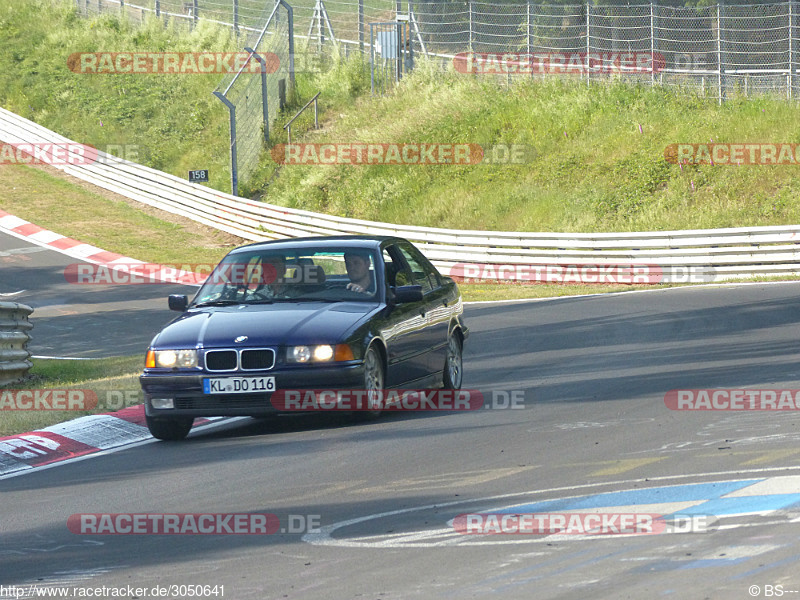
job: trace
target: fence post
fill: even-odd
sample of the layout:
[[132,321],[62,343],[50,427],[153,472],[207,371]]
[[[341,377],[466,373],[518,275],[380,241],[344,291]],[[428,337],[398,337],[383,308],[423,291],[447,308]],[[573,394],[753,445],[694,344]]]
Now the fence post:
[[244,50],[250,53],[260,65],[261,83],[262,107],[262,114],[264,126],[264,140],[267,144],[269,141],[269,119],[268,100],[266,74],[266,60],[258,54],[255,50],[249,47],[244,47]]
[[317,36],[318,38],[317,43],[318,49],[318,53],[321,53],[324,41],[323,15],[322,10],[321,0],[317,0]]
[[155,0],[155,14],[156,18],[160,18],[160,0]]
[[794,6],[795,0],[790,0],[788,7],[789,17],[789,76],[787,80],[787,96],[790,100],[793,96],[793,90],[795,82],[794,47],[794,36],[795,32],[794,27],[794,22],[795,10]]
[[229,110],[230,142],[231,170],[231,192],[233,196],[238,196],[238,165],[236,128],[235,107],[221,92],[214,91],[213,94],[218,97]]
[[363,55],[364,51],[364,30],[365,26],[364,19],[364,0],[358,0],[358,32],[359,30],[358,38],[360,51]]
[[281,2],[287,11],[287,19],[289,38],[289,70],[290,92],[293,96],[295,89],[295,52],[294,33],[293,10],[291,5],[281,0]]
[[651,86],[654,86],[655,82],[655,45],[656,47],[655,38],[655,6],[653,1],[651,0],[650,5],[650,22],[651,42],[650,46],[651,52]]
[[237,37],[240,33],[239,26],[239,0],[233,0],[233,27]]
[[531,60],[530,56],[531,52],[531,0],[527,0],[526,7],[526,50],[528,55],[528,60]]
[[718,100],[721,105],[722,103],[722,84],[723,80],[722,75],[723,68],[722,53],[722,30],[721,26],[722,22],[721,13],[722,11],[721,2],[717,4],[717,46],[718,54],[717,58],[718,62]]
[[197,27],[196,26],[198,22],[198,18],[199,6],[198,4],[199,0],[193,0],[193,6],[192,10],[193,14],[193,26]]
[[591,6],[588,2],[586,5],[586,70],[587,86],[589,85],[590,77],[590,65],[589,60],[591,43],[590,45],[590,8]]
[[469,0],[468,4],[469,18],[469,41],[468,48],[470,52],[473,50],[473,13],[472,0]]

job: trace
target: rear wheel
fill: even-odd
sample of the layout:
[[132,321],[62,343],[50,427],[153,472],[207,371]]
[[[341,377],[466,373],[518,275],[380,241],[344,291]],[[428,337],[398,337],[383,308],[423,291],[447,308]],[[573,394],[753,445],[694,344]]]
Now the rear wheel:
[[146,424],[152,436],[158,439],[168,441],[176,441],[183,440],[188,434],[193,424],[194,419],[190,417],[156,417],[146,416]]
[[[383,363],[379,353],[372,345],[367,351],[364,361],[364,388],[367,393],[367,398],[368,406],[382,406],[385,380],[385,375]],[[371,420],[379,417],[381,413],[381,408],[375,408],[356,412],[354,415],[358,420]]]
[[457,390],[461,388],[462,380],[462,361],[463,345],[459,331],[454,331],[448,338],[447,354],[445,364],[443,375],[443,383],[445,389]]

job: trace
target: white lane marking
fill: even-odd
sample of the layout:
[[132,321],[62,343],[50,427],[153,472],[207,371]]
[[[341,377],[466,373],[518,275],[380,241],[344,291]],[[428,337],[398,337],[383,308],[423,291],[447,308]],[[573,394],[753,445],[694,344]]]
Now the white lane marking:
[[[800,465],[789,467],[769,467],[765,468],[653,477],[568,486],[512,493],[467,500],[461,500],[400,509],[353,518],[322,527],[303,536],[302,541],[315,545],[350,547],[372,547],[373,545],[383,547],[431,547],[443,544],[439,542],[422,542],[400,543],[387,540],[387,535],[365,536],[358,538],[347,538],[335,539],[332,535],[336,530],[373,520],[427,510],[448,508],[461,505],[481,503],[495,503],[500,500],[565,492],[576,492],[596,488],[666,481],[732,476],[753,475],[800,470]],[[471,541],[467,539],[459,545],[503,545],[546,541],[550,538],[530,539],[512,539]],[[408,532],[418,540],[423,539],[427,532],[437,538],[443,529],[439,528],[421,532]],[[748,526],[759,526],[789,522],[785,519],[775,522],[768,522],[727,525],[725,529]],[[617,535],[593,535],[586,538],[596,539],[630,537]],[[577,539],[582,536],[561,536],[570,539]],[[557,498],[562,500],[580,496],[579,495]],[[364,542],[368,539],[374,539],[374,543]],[[738,515],[725,515],[725,517],[734,517]],[[475,537],[461,534],[465,538]]]
[[728,494],[721,496],[721,498],[744,497],[777,494],[797,493],[800,488],[800,476],[787,476],[785,477],[775,477],[762,482],[756,483]]

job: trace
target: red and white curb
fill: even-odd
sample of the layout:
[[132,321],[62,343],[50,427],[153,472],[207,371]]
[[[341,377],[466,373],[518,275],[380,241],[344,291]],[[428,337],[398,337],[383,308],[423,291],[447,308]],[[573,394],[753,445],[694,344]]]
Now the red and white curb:
[[[6,212],[0,209],[0,230],[10,235],[88,263],[107,266],[111,269],[116,269],[127,272],[132,265],[142,265],[147,264],[142,261],[104,250],[43,228]],[[152,275],[148,274],[153,280],[162,282],[192,285],[200,285],[206,277],[186,270],[177,270],[171,266],[152,270]]]
[[[23,474],[38,469],[82,457],[147,441],[154,442],[145,424],[144,405],[139,405],[110,413],[85,416],[41,429],[26,433],[0,437],[0,479]],[[223,418],[200,418],[195,420],[195,428],[210,424]]]
[[[57,464],[143,442],[155,442],[145,425],[144,406],[139,405],[114,412],[85,416],[31,432],[0,437],[0,479],[12,477]],[[39,246],[45,247],[82,261],[110,267],[127,268],[132,264],[146,264],[142,261],[104,250],[43,228],[6,212],[0,209],[0,230],[8,234]],[[153,270],[153,279],[167,283],[199,284],[202,280],[195,273],[181,271],[176,279],[176,269],[164,267],[164,271]],[[195,419],[195,427],[211,424],[220,419],[215,418]]]

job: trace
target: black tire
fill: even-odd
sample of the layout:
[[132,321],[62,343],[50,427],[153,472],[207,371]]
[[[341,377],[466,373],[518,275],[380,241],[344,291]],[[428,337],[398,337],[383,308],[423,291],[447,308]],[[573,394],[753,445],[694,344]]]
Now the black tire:
[[463,344],[460,333],[456,330],[448,337],[447,354],[443,371],[443,384],[445,389],[453,390],[457,390],[461,388],[463,376],[462,364],[463,360]]
[[[367,392],[376,391],[382,392],[376,397],[383,401],[383,392],[385,384],[385,371],[382,358],[379,352],[372,345],[367,351],[364,360],[364,388]],[[367,421],[376,419],[381,415],[382,409],[376,409],[374,410],[368,410],[354,411],[353,416],[360,421]]]
[[146,424],[152,436],[158,439],[168,441],[179,441],[185,439],[193,425],[194,419],[189,417],[154,417],[146,416]]

